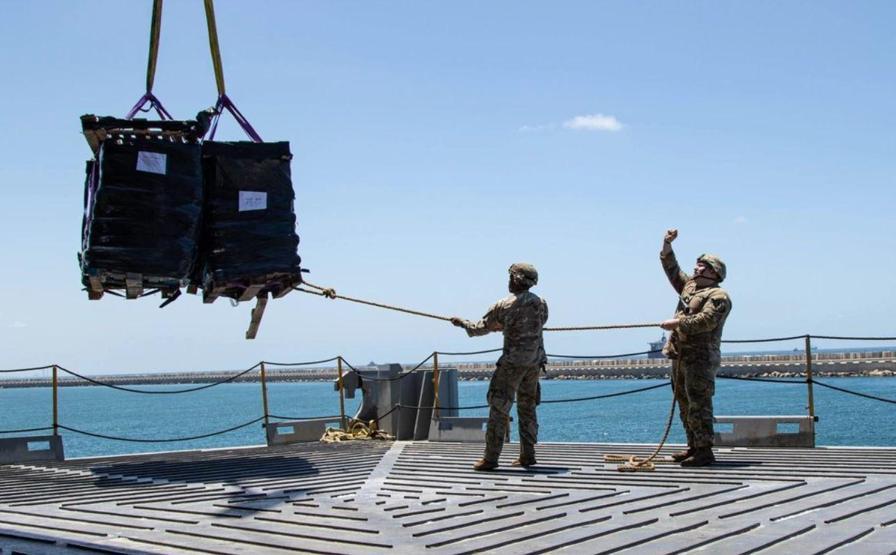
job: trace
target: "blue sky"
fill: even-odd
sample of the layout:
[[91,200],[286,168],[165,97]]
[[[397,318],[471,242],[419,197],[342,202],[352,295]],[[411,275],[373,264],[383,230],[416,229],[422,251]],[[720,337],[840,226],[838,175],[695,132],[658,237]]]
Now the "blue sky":
[[[727,261],[734,308],[724,334],[730,339],[802,334],[896,336],[894,185],[896,178],[896,42],[892,30],[896,6],[889,2],[256,2],[217,1],[217,18],[228,93],[265,139],[291,141],[301,255],[312,282],[333,286],[341,293],[447,315],[475,318],[506,292],[506,269],[514,261],[534,262],[542,276],[536,291],[550,302],[552,326],[662,321],[671,314],[676,300],[656,259],[665,228],[680,228],[676,249],[687,268],[701,251],[716,252]],[[342,354],[353,362],[417,362],[433,350],[478,350],[501,345],[499,336],[471,339],[449,324],[296,293],[270,303],[256,341],[243,340],[251,307],[184,297],[161,311],[157,299],[88,301],[80,286],[77,263],[85,160],[90,156],[77,119],[82,114],[123,115],[144,90],[151,1],[4,2],[0,30],[2,157],[4,261],[1,368],[56,362],[85,373],[242,368],[261,360],[302,361]],[[215,102],[216,95],[200,1],[167,2],[154,92],[177,118],[187,118]],[[545,340],[550,353],[587,355],[639,351],[661,334],[659,329],[550,334]],[[218,138],[244,138],[228,121]]]

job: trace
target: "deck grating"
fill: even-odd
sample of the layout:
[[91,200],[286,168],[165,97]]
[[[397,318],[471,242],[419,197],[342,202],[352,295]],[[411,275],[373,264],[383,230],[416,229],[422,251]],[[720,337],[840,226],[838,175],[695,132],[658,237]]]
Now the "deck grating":
[[370,554],[395,552],[528,554],[533,553],[893,553],[896,542],[896,449],[870,448],[762,449],[718,449],[719,464],[702,470],[662,464],[652,473],[621,474],[602,460],[607,453],[650,454],[648,445],[539,444],[538,465],[528,470],[509,466],[516,446],[509,446],[497,472],[479,473],[469,467],[481,454],[482,444],[411,442],[359,442],[332,445],[312,443],[274,447],[167,453],[0,466],[0,554],[116,553],[215,554],[273,553]]

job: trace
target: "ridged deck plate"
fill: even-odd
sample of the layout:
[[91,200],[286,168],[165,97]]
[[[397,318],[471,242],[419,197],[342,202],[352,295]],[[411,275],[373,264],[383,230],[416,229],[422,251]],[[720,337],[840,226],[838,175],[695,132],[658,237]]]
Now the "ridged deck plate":
[[0,553],[54,554],[59,553],[386,553],[633,553],[893,553],[896,545],[896,448],[717,449],[718,464],[710,468],[690,469],[661,464],[654,473],[621,473],[602,460],[605,453],[649,454],[650,446],[591,444],[539,444],[539,465],[528,470],[509,467],[518,447],[508,444],[500,470],[484,474],[470,469],[483,445],[416,442],[355,442],[173,453],[0,466]]

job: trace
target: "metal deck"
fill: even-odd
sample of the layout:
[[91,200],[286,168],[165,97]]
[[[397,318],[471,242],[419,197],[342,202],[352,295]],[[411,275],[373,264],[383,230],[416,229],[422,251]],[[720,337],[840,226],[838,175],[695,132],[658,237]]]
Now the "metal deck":
[[601,460],[605,453],[650,453],[650,446],[591,444],[540,444],[538,450],[539,465],[528,471],[509,467],[517,446],[508,444],[498,472],[478,473],[469,468],[482,452],[482,445],[418,442],[359,442],[348,444],[299,444],[274,448],[250,448],[75,460],[57,463],[0,466],[0,553],[54,554],[59,553],[389,553],[602,553],[893,553],[896,548],[896,448],[717,449],[718,465],[704,469],[686,469],[673,465],[659,466],[656,472],[623,474]]

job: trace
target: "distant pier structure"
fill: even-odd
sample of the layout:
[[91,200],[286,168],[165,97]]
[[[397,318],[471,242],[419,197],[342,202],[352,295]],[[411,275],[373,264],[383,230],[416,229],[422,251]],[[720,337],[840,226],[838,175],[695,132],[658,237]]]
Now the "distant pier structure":
[[650,351],[647,355],[648,358],[655,359],[659,359],[664,358],[663,352],[661,352],[666,342],[666,338],[664,332],[660,340],[653,342],[649,342]]

